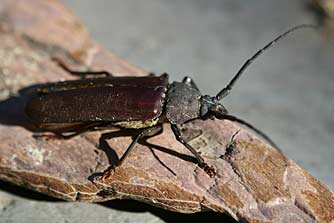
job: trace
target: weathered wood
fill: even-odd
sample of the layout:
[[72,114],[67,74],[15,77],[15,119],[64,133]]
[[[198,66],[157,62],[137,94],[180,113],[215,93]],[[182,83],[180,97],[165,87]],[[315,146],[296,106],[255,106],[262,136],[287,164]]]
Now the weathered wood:
[[0,179],[19,185],[59,198],[71,201],[90,201],[94,202],[122,198],[134,199],[173,211],[189,213],[210,210],[218,212],[227,212],[236,219],[251,222],[334,222],[334,195],[327,187],[287,158],[239,127],[227,121],[195,121],[184,126],[183,133],[191,145],[201,152],[209,164],[217,168],[217,176],[211,179],[196,165],[193,157],[181,144],[176,141],[168,125],[164,125],[164,132],[137,146],[126,162],[108,179],[102,180],[96,176],[104,170],[122,154],[132,138],[112,131],[110,140],[104,141],[108,134],[101,136],[101,132],[91,132],[67,141],[48,141],[33,139],[31,130],[32,126],[24,115],[24,105],[29,95],[29,89],[22,89],[33,84],[73,78],[54,63],[50,58],[56,56],[68,61],[69,65],[79,69],[107,70],[116,75],[145,75],[146,73],[111,54],[92,41],[84,27],[72,14],[56,0],[23,0],[19,1],[1,0],[0,5],[0,173]]

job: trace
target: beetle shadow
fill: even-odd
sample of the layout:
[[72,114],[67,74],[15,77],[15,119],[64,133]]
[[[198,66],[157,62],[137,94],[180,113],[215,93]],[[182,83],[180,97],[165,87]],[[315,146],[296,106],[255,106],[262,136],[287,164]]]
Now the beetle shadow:
[[[112,166],[119,163],[120,159],[115,151],[109,144],[106,140],[117,137],[132,137],[132,140],[138,134],[139,130],[125,129],[127,130],[122,130],[111,132],[109,132],[102,134],[99,140],[99,144],[98,149],[102,151],[106,154],[108,161],[109,165]],[[197,163],[196,158],[190,155],[183,154],[171,149],[158,145],[153,144],[146,141],[151,137],[144,137],[138,141],[138,144],[148,147],[152,154],[157,160],[161,165],[174,175],[177,175],[170,167],[161,160],[155,152],[156,149],[162,152],[167,153],[171,155],[179,158],[185,161],[191,162],[195,164]],[[104,173],[94,173],[87,179],[92,180],[96,177],[100,176]]]
[[12,126],[14,126],[14,125],[23,127],[31,131],[36,131],[36,128],[34,124],[30,121],[28,117],[25,113],[25,107],[27,103],[31,98],[35,96],[37,92],[37,88],[38,88],[44,85],[42,84],[35,84],[37,85],[33,85],[20,89],[18,92],[18,94],[1,101],[0,102],[0,124]]

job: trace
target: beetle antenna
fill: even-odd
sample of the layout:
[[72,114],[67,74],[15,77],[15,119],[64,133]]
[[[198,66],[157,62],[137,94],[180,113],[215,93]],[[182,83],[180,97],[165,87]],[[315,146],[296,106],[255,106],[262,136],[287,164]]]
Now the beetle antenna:
[[225,97],[231,92],[232,88],[241,75],[242,75],[248,66],[252,64],[253,61],[276,43],[281,39],[290,33],[296,30],[304,28],[312,28],[316,29],[317,27],[316,25],[308,24],[302,24],[289,29],[264,46],[263,48],[258,51],[251,57],[246,61],[226,87],[221,90],[216,96],[217,100],[219,101]]
[[220,113],[215,113],[215,117],[218,119],[224,120],[224,119],[239,123],[243,125],[244,125],[252,130],[258,134],[266,140],[271,146],[275,148],[280,152],[282,153],[281,149],[275,144],[272,139],[260,130],[256,128],[252,125],[249,123],[234,116]]

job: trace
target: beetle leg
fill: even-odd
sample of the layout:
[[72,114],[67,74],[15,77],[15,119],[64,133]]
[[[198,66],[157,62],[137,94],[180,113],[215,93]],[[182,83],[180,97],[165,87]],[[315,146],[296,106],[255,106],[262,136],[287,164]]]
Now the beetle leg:
[[171,127],[175,136],[177,140],[178,141],[184,145],[196,158],[198,162],[199,167],[203,169],[210,177],[214,177],[216,173],[215,169],[207,164],[206,164],[204,160],[196,150],[185,141],[181,134],[181,132],[177,125],[173,124],[172,123]]
[[130,153],[141,138],[148,136],[151,136],[162,133],[158,131],[156,131],[157,129],[155,125],[154,127],[148,128],[145,129],[141,131],[131,143],[128,147],[124,154],[122,156],[117,164],[115,165],[110,166],[107,170],[105,170],[102,176],[102,179],[107,179],[111,174],[115,167],[119,166],[123,165],[122,164],[129,155]]
[[52,58],[59,66],[67,72],[71,73],[72,75],[79,76],[85,78],[86,76],[93,75],[100,75],[109,76],[113,76],[112,74],[107,71],[75,71],[71,69],[61,61],[60,60],[56,58]]
[[181,134],[181,132],[179,128],[178,129],[177,125],[171,125],[173,132],[177,140],[178,141],[184,145],[193,155],[195,155],[196,158],[199,164],[201,163],[205,163],[204,159],[202,158],[198,152],[185,141]]
[[149,128],[145,129],[139,133],[135,139],[134,139],[125,152],[122,156],[120,160],[117,165],[118,166],[122,165],[122,164],[124,161],[128,156],[133,149],[135,145],[138,141],[139,140],[144,137],[146,136],[150,136],[152,133],[155,134],[155,132],[151,132],[157,128],[152,127],[154,128]]
[[197,86],[191,77],[187,76],[182,80],[182,83],[184,83],[190,86],[199,91],[198,87]]

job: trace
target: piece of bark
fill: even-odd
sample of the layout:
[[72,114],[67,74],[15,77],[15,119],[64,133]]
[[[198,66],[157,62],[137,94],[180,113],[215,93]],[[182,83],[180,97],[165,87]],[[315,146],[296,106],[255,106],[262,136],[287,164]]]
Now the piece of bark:
[[332,40],[333,35],[334,31],[334,0],[312,0],[310,4],[309,3],[310,8],[313,12],[318,20],[318,24],[323,28],[324,33],[329,40]]
[[110,179],[102,180],[96,176],[121,156],[131,141],[131,137],[123,136],[115,132],[112,133],[113,137],[106,143],[101,136],[101,132],[91,132],[67,141],[56,141],[52,142],[34,139],[30,130],[34,128],[24,115],[24,106],[29,97],[29,88],[24,87],[39,83],[73,78],[54,63],[50,58],[58,56],[77,69],[107,70],[116,75],[145,75],[145,73],[106,51],[90,40],[89,36],[83,25],[65,8],[56,0],[0,0],[0,157],[0,179],[19,185],[59,198],[71,201],[103,201],[120,198],[134,199],[173,211],[189,213],[210,210],[218,212],[227,212],[237,220],[249,222],[334,222],[334,195],[328,188],[294,163],[244,130],[228,121],[194,121],[183,126],[183,133],[191,145],[201,152],[208,163],[217,169],[217,177],[211,178],[197,166],[192,155],[176,140],[168,124],[165,124],[163,134],[153,137],[145,144],[136,145],[134,151],[122,166],[118,167]]

